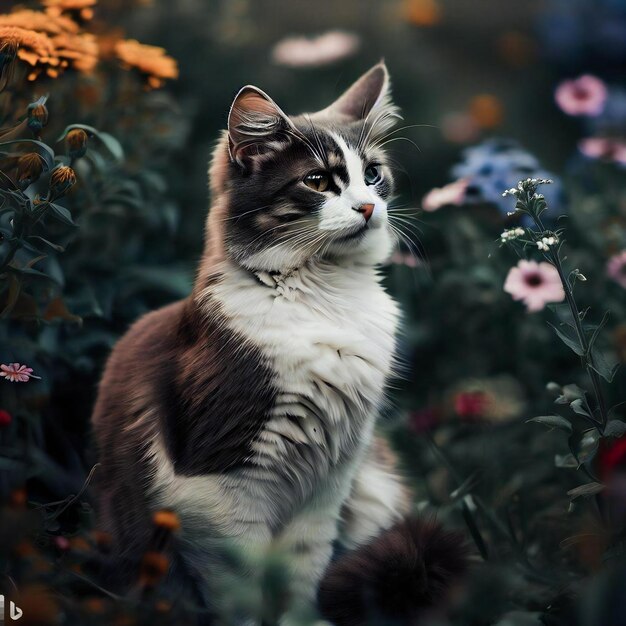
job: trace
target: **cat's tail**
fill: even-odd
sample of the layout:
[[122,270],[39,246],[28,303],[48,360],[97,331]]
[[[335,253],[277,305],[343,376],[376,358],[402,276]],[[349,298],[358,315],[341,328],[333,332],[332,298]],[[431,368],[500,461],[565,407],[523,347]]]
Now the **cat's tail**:
[[468,567],[469,549],[462,535],[456,532],[446,530],[436,522],[407,518],[384,531],[373,540],[342,556],[329,566],[320,585],[318,597],[319,607],[323,616],[337,626],[359,626],[385,623],[416,624],[417,616],[424,610],[444,602],[451,585],[463,575]]

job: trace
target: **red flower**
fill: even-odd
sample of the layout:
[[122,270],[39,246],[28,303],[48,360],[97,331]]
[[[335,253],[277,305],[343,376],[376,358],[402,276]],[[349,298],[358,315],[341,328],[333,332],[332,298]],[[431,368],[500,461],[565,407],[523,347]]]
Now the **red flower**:
[[0,428],[8,426],[12,421],[12,416],[8,411],[1,409],[0,410]]
[[608,482],[619,468],[626,473],[626,436],[618,439],[605,439],[601,441],[596,458],[599,476],[603,482]]
[[456,395],[454,399],[454,409],[458,416],[465,418],[477,418],[483,416],[487,403],[487,395],[481,391],[474,391],[470,392],[462,392]]

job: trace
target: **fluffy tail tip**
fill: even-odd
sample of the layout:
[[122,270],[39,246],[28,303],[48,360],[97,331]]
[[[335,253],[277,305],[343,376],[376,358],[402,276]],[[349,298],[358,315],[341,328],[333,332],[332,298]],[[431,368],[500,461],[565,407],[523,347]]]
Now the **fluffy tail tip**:
[[446,530],[436,522],[407,518],[382,533],[370,542],[342,556],[329,567],[320,585],[318,597],[319,607],[324,618],[339,626],[361,626],[365,624],[387,623],[391,620],[403,624],[413,623],[419,613],[444,601],[451,584],[465,573],[468,567],[469,549],[461,533]]

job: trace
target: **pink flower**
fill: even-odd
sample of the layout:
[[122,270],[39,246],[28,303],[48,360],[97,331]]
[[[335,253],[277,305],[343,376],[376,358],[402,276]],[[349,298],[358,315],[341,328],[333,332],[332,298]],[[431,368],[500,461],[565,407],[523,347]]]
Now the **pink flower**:
[[417,267],[420,264],[418,259],[414,255],[409,253],[407,254],[397,251],[390,257],[390,262],[397,265],[404,265],[413,268]]
[[31,378],[40,379],[40,377],[32,375],[33,369],[18,363],[11,363],[8,365],[0,364],[0,377],[5,377],[6,380],[10,382],[28,382]]
[[555,100],[559,107],[568,115],[574,115],[597,116],[602,112],[607,98],[607,88],[603,81],[592,75],[584,75],[574,80],[562,82],[557,88],[555,92]]
[[586,156],[590,158],[611,161],[626,165],[626,142],[618,139],[597,137],[582,139],[578,146],[580,151]]
[[624,250],[610,258],[607,265],[607,275],[621,286],[626,289],[626,250]]
[[461,392],[454,397],[454,408],[456,413],[460,417],[471,419],[481,417],[484,413],[488,402],[488,398],[486,393],[482,391],[468,391],[466,392]]
[[428,192],[422,200],[422,207],[424,211],[433,212],[446,205],[461,205],[465,200],[465,193],[469,183],[468,179],[460,179],[441,188],[435,188]]
[[302,37],[289,37],[277,42],[272,51],[273,61],[277,64],[292,67],[313,67],[327,65],[349,56],[356,52],[359,46],[359,39],[356,35],[340,31],[331,31],[312,38]]
[[514,299],[523,301],[529,312],[535,312],[544,308],[547,303],[564,301],[565,295],[561,281],[557,271],[552,265],[546,262],[538,263],[534,261],[520,260],[516,267],[511,268],[507,276],[504,286],[504,291],[510,294]]

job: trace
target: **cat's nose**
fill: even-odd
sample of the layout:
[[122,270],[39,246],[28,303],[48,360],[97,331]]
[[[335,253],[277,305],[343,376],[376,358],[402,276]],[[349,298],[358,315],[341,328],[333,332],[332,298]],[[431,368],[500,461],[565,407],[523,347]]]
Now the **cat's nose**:
[[367,222],[371,217],[373,213],[375,205],[372,202],[367,204],[363,204],[353,209],[362,214]]

